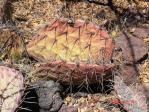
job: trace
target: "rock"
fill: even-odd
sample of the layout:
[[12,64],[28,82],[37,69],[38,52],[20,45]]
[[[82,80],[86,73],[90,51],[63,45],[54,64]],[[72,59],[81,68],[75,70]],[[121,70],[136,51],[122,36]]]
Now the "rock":
[[131,85],[127,86],[123,81],[123,78],[119,77],[120,76],[115,76],[114,81],[115,83],[114,88],[121,102],[124,106],[125,109],[130,112],[134,111],[143,112],[147,112],[147,97],[146,97],[147,95],[145,94],[146,92],[143,86],[143,85],[136,83],[130,86]]
[[131,36],[127,33],[127,34],[123,32],[122,34],[122,32],[116,37],[115,42],[115,49],[119,49],[118,53],[114,55],[116,56],[113,58],[118,57],[119,57],[119,61],[120,59],[122,63],[123,60],[123,63],[127,63],[134,62],[136,63],[142,61],[143,58],[147,58],[148,54],[147,54],[149,49],[145,43],[141,40],[138,38]]
[[63,105],[62,108],[57,112],[78,112],[78,106],[69,106]]
[[148,38],[149,36],[149,27],[144,27],[142,28],[136,28],[136,29],[133,33],[133,35],[139,38]]
[[60,108],[63,103],[62,98],[61,100],[60,92],[62,91],[62,87],[57,83],[55,83],[55,82],[51,80],[52,81],[38,81],[33,84],[34,88],[35,86],[35,91],[37,92],[40,109],[40,112],[57,112]]
[[130,85],[136,82],[137,81],[137,77],[139,76],[138,68],[137,65],[120,65],[115,71],[116,75],[117,75],[123,78],[123,80],[126,85]]

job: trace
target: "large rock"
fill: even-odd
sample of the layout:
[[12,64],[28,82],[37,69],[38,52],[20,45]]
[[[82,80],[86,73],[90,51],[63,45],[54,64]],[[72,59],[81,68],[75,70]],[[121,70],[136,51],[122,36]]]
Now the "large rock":
[[131,36],[129,33],[121,32],[115,39],[115,48],[117,51],[113,57],[114,58],[117,60],[120,60],[121,63],[127,63],[136,62],[134,63],[142,61],[142,59],[147,57],[148,56],[147,52],[148,54],[149,47],[146,45],[145,44],[141,39]]
[[57,83],[55,83],[55,82],[51,80],[52,81],[41,81],[35,82],[32,86],[34,87],[38,97],[39,106],[40,108],[40,112],[57,112],[60,108],[63,103],[61,96],[62,87]]

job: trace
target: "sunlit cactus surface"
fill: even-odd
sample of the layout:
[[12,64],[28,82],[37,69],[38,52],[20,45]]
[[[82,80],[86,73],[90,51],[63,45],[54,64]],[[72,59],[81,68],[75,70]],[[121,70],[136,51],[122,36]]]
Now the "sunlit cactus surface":
[[[92,22],[80,20],[78,19],[76,20],[64,18],[62,19],[56,19],[52,20],[47,24],[39,29],[35,38],[30,41],[27,47],[27,50],[30,56],[34,57],[37,60],[46,63],[48,63],[48,65],[44,65],[39,68],[40,70],[40,74],[39,71],[37,76],[40,76],[44,78],[48,75],[48,78],[57,79],[65,83],[68,82],[73,82],[74,84],[78,84],[88,80],[89,78],[89,83],[94,83],[98,81],[98,76],[107,72],[115,65],[109,64],[111,58],[114,45],[113,39],[110,37],[105,29],[102,29],[92,23]],[[48,71],[48,73],[47,73],[43,71]],[[96,76],[96,81],[95,79]]]
[[17,107],[18,107],[21,102],[21,98],[23,94],[24,84],[24,82],[22,74],[20,72],[10,68],[4,66],[0,66],[0,112],[14,112]]

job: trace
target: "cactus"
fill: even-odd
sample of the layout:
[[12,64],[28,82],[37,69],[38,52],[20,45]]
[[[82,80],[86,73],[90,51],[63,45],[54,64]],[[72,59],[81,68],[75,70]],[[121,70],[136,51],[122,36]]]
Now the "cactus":
[[24,82],[23,77],[21,73],[20,72],[10,68],[4,66],[0,66],[0,111],[3,112],[14,112],[17,107],[18,107],[19,103],[21,100],[22,94],[23,96]]
[[94,83],[99,82],[99,80],[102,76],[111,72],[111,68],[115,67],[114,66],[113,64],[109,64],[111,58],[114,45],[113,39],[110,37],[105,29],[102,29],[92,23],[92,22],[80,20],[75,20],[64,18],[62,19],[56,19],[52,20],[47,24],[45,26],[41,27],[37,33],[37,36],[31,40],[27,46],[27,50],[30,56],[34,57],[37,60],[42,62],[49,63],[47,64],[41,65],[35,72],[37,77],[40,78],[50,79],[57,80],[65,84],[69,84],[71,83],[75,84],[88,83]]
[[21,58],[22,46],[23,48],[22,43],[22,42],[20,38],[15,32],[11,31],[8,29],[0,28],[0,59],[3,59],[5,57],[6,59],[6,57],[13,61],[17,61]]

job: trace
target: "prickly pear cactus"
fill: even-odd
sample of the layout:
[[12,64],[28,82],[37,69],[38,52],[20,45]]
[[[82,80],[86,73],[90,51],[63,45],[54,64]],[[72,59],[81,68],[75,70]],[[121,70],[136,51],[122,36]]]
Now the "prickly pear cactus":
[[6,57],[12,60],[13,61],[17,61],[21,58],[21,54],[22,46],[20,37],[17,36],[15,32],[11,31],[8,29],[0,28],[0,59],[3,59],[5,57],[6,59]]
[[23,91],[24,87],[23,78],[22,74],[15,70],[4,66],[0,66],[0,112],[14,112],[14,111],[18,106],[21,100],[22,94],[23,96]]
[[[79,84],[85,81],[86,82],[89,78],[89,83],[94,83],[98,81],[99,79],[98,75],[105,74],[115,65],[109,64],[108,64],[112,55],[112,51],[114,47],[114,43],[112,38],[110,37],[105,29],[100,29],[99,27],[88,21],[67,19],[67,18],[57,20],[57,19],[52,20],[47,24],[45,26],[41,27],[37,33],[37,36],[32,40],[30,42],[27,47],[27,50],[30,56],[34,57],[37,60],[42,62],[49,63],[46,65],[42,65],[42,66],[38,68],[37,73],[36,73],[38,77],[54,79],[57,79],[66,84],[66,82],[75,84]],[[48,71],[48,73],[46,72],[44,71]]]

